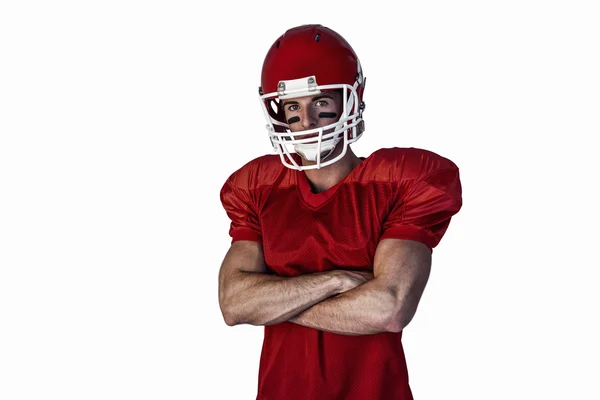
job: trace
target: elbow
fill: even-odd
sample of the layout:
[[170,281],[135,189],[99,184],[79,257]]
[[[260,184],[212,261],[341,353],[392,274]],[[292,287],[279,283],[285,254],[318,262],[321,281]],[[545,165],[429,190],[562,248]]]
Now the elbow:
[[233,299],[226,297],[220,298],[219,304],[224,321],[228,326],[232,326],[246,324],[257,326],[269,325],[274,322],[269,319],[265,318],[264,314],[253,311],[254,308],[245,303],[239,299]]
[[239,311],[234,311],[230,309],[226,309],[225,312],[222,308],[222,313],[224,321],[228,326],[234,326],[243,324],[247,324],[255,326],[265,326],[274,324],[279,322],[265,319],[259,319],[258,317],[254,316],[241,314]]
[[226,310],[222,308],[221,310],[224,321],[228,326],[234,326],[238,324],[237,321],[232,313],[228,310]]
[[234,326],[238,325],[242,323],[240,319],[238,318],[236,314],[230,311],[222,311],[223,318],[226,325],[230,326]]
[[229,326],[234,326],[243,324],[258,325],[265,325],[265,323],[260,323],[256,321],[247,314],[247,310],[243,308],[227,302],[220,303],[220,306],[222,315],[225,323]]
[[390,312],[385,320],[384,328],[386,332],[399,333],[409,324],[413,317],[414,313],[407,313],[406,310],[395,309],[391,312]]
[[226,315],[224,315],[224,322],[229,326],[233,326],[238,325],[237,321],[234,319]]
[[235,311],[231,304],[223,299],[221,299],[220,303],[220,307],[223,318],[226,325],[230,326],[234,326],[240,323]]
[[410,295],[404,295],[395,290],[390,293],[391,295],[389,299],[388,297],[386,317],[384,319],[384,326],[386,331],[396,333],[401,332],[411,321],[416,313],[418,302],[418,298],[416,299]]
[[385,329],[386,332],[399,333],[409,324],[407,323],[411,321],[406,322],[402,320],[398,319],[391,319],[386,326]]
[[234,326],[243,324],[247,324],[255,326],[264,326],[269,325],[274,323],[272,322],[265,321],[253,319],[249,317],[247,318],[242,317],[239,313],[228,311],[222,312],[224,321],[228,326]]

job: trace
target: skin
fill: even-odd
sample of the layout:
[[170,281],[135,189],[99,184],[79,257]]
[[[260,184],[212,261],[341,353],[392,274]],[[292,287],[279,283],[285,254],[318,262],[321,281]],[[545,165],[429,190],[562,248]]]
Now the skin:
[[[401,332],[413,318],[429,277],[431,265],[431,251],[426,245],[415,241],[396,239],[384,239],[378,245],[374,258],[373,273],[350,271],[341,269],[289,278],[268,274],[261,243],[249,241],[239,241],[232,244],[224,259],[219,272],[219,302],[225,322],[231,326],[239,324],[270,325],[286,321],[329,332],[347,335],[362,335],[386,332]],[[287,119],[298,115],[301,121],[290,124],[290,129],[295,132],[325,126],[336,121],[330,118],[318,118],[319,112],[334,112],[341,116],[341,95],[334,93],[329,97],[304,97],[287,100],[283,103]],[[344,157],[337,162],[323,168],[304,171],[315,192],[327,190],[340,181],[362,161],[349,148]],[[341,145],[334,150],[333,157],[341,152]],[[303,159],[303,165],[312,163]]]

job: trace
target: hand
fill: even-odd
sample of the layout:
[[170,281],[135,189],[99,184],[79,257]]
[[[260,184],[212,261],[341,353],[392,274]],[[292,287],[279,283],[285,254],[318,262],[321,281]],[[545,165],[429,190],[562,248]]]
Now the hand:
[[330,271],[340,280],[340,289],[338,294],[354,288],[363,284],[374,278],[373,273],[369,272],[361,271],[339,270]]

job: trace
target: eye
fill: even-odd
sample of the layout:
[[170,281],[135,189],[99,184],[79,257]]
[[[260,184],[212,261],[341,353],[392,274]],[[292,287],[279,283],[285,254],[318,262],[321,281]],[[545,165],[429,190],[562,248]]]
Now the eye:
[[319,101],[315,102],[315,106],[320,107],[324,107],[330,104],[327,101],[323,100],[317,100]]
[[295,104],[291,104],[293,105],[289,105],[287,108],[288,111],[297,111],[299,110],[299,106]]

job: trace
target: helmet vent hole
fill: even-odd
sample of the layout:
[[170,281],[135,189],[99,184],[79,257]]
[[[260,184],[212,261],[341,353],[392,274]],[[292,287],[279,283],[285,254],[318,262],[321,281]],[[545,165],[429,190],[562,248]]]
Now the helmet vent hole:
[[321,35],[319,34],[318,33],[315,37],[315,41],[318,42],[319,42],[320,38]]
[[279,48],[280,44],[280,41],[277,41],[276,48]]

